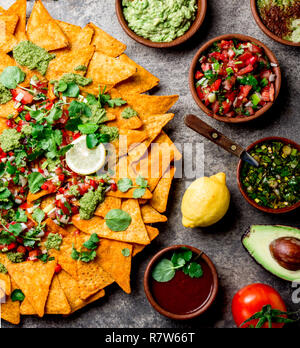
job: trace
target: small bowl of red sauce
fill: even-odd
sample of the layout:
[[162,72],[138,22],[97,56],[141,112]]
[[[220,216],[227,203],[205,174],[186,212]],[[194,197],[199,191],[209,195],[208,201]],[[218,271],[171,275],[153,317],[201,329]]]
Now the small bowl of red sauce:
[[218,290],[218,277],[216,269],[209,257],[200,250],[194,247],[185,245],[176,245],[164,249],[159,252],[152,258],[147,267],[144,277],[144,287],[147,298],[155,310],[166,317],[177,320],[186,320],[196,318],[208,310],[214,302],[216,298]]

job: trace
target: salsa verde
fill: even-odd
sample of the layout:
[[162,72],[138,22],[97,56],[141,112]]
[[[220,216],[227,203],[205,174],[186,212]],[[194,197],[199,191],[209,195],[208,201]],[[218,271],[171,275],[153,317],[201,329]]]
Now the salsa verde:
[[244,164],[241,174],[241,179],[243,187],[248,196],[261,206],[274,209],[286,208],[299,202],[300,198],[300,153],[295,147],[276,141],[259,144],[249,153],[259,162],[260,166],[256,168],[248,164]]

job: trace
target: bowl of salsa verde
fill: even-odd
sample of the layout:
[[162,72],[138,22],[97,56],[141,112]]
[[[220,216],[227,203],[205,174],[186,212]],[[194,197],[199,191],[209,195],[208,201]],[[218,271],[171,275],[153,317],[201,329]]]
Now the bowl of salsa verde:
[[261,42],[251,37],[239,34],[230,34],[217,37],[211,40],[201,47],[195,56],[190,67],[189,78],[190,90],[195,101],[202,110],[209,116],[226,123],[241,123],[250,121],[256,119],[264,114],[274,103],[279,93],[281,85],[281,73],[278,61],[272,51]]
[[264,212],[277,214],[282,213],[287,213],[300,207],[300,145],[289,139],[278,137],[269,137],[257,141],[248,147],[248,152],[256,159],[259,164],[258,169],[244,162],[240,161],[237,169],[238,182],[240,190],[245,199],[254,207]]
[[176,245],[164,249],[157,253],[152,259],[147,267],[144,278],[144,287],[147,298],[155,310],[166,317],[177,320],[183,320],[192,319],[206,312],[216,299],[218,288],[218,277],[216,269],[210,258],[197,248],[185,245]]
[[279,43],[291,46],[296,46],[300,47],[300,4],[299,0],[251,0],[251,7],[252,13],[256,22],[262,31],[268,36]]
[[185,42],[193,36],[200,28],[205,18],[207,7],[207,0],[179,0],[175,1],[171,0],[116,0],[116,13],[120,24],[127,35],[139,43],[154,48],[168,48],[177,46]]

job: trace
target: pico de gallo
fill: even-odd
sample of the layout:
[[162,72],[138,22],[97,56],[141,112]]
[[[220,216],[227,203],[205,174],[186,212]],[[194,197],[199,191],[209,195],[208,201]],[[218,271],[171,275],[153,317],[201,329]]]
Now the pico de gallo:
[[[15,89],[8,89],[15,104],[16,116],[12,116],[6,121],[7,127],[0,136],[0,252],[5,253],[11,262],[19,263],[27,260],[34,261],[39,259],[46,262],[52,259],[48,249],[58,249],[62,241],[63,233],[55,232],[50,228],[53,223],[60,227],[64,227],[71,223],[73,215],[80,214],[81,219],[91,219],[97,207],[104,199],[107,191],[117,191],[117,184],[108,174],[85,176],[80,175],[71,170],[66,164],[65,155],[72,147],[72,142],[84,134],[91,134],[93,138],[93,146],[112,141],[111,134],[116,138],[117,127],[101,127],[101,123],[105,122],[106,104],[110,107],[120,106],[127,103],[120,98],[116,99],[111,99],[110,95],[100,90],[99,95],[90,95],[84,96],[80,94],[80,89],[76,82],[81,76],[71,81],[69,75],[68,80],[55,81],[53,88],[57,98],[53,100],[47,99],[48,85],[35,77],[31,79],[29,87],[23,87],[18,84]],[[46,194],[53,198],[47,205],[40,199]],[[17,67],[10,75],[17,80],[19,72]],[[7,80],[2,79],[8,87]],[[112,133],[110,128],[116,128]],[[61,269],[58,264],[57,271]]]
[[275,83],[276,77],[271,64],[263,49],[253,42],[242,42],[234,39],[232,40],[223,40],[214,43],[210,49],[200,58],[195,74],[195,84],[198,96],[203,103],[216,115],[232,118],[233,117],[248,117],[254,115],[256,111],[275,99]]

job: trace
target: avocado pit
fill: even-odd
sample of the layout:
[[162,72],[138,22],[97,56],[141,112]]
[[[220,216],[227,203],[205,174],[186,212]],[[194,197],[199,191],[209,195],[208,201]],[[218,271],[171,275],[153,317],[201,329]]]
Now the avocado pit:
[[293,237],[282,237],[275,240],[270,244],[269,248],[273,258],[277,261],[279,265],[288,270],[295,271],[300,270],[300,239]]

